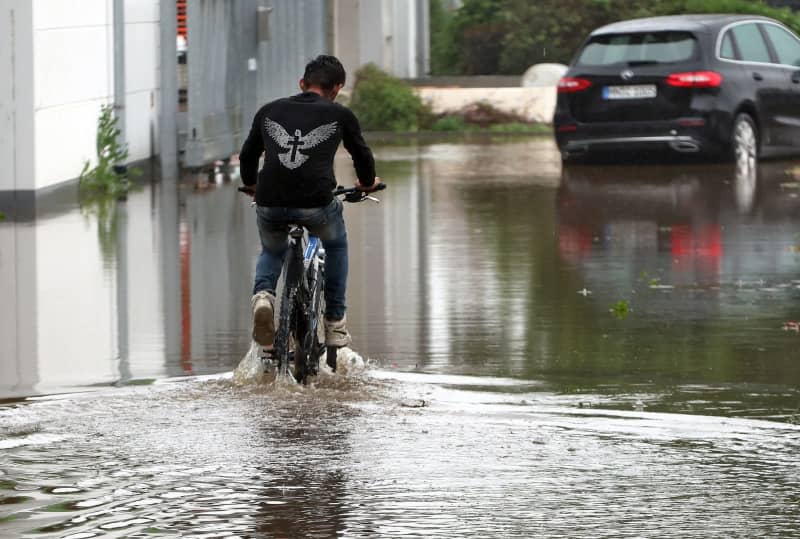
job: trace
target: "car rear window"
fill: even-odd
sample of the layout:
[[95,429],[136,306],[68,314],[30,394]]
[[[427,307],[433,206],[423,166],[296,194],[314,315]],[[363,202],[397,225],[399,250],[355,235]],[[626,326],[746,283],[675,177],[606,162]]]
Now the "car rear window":
[[576,64],[584,66],[600,66],[620,64],[631,66],[654,64],[667,64],[687,61],[695,58],[697,45],[694,36],[690,32],[665,31],[663,32],[649,32],[602,35],[593,37],[581,51]]

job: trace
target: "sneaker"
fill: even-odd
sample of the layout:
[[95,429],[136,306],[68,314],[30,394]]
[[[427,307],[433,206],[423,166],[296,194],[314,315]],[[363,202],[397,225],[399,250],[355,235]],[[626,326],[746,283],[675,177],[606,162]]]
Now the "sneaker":
[[346,315],[339,320],[333,321],[326,318],[324,319],[325,331],[325,344],[328,346],[342,347],[349,346],[352,341],[351,337],[346,327]]
[[268,347],[273,345],[275,332],[274,315],[275,296],[267,291],[259,291],[252,297],[251,302],[253,310],[253,330],[252,334],[253,340],[263,347]]

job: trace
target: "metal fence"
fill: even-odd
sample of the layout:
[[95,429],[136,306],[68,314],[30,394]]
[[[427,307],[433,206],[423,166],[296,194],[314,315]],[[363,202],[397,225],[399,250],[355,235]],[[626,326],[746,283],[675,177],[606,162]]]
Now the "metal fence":
[[249,129],[252,116],[261,104],[276,98],[298,92],[297,84],[306,62],[318,54],[325,53],[328,48],[327,0],[187,0],[188,75],[187,88],[188,102],[185,118],[182,122],[183,165],[192,168],[200,167],[217,159],[223,159],[238,151]]

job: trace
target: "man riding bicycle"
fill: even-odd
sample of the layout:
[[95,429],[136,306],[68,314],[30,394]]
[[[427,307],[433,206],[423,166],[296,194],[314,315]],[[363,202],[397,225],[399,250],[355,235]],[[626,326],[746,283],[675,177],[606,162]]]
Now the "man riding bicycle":
[[[257,222],[262,248],[256,267],[252,301],[253,315],[253,339],[261,346],[268,347],[273,344],[275,331],[274,324],[275,292],[287,247],[287,224],[305,225],[311,235],[319,236],[326,251],[325,288],[325,345],[340,347],[351,344],[351,337],[346,327],[345,300],[348,265],[347,235],[342,212],[344,204],[331,194],[337,184],[333,169],[334,156],[341,141],[352,157],[357,177],[356,187],[367,192],[376,190],[382,182],[376,177],[373,155],[363,139],[358,120],[349,109],[333,102],[346,81],[346,73],[340,61],[333,56],[321,55],[307,64],[300,86],[302,93],[265,104],[256,114],[249,134],[239,154],[241,177],[245,186],[255,186],[254,198],[257,205]],[[265,153],[264,165],[259,173],[258,165],[261,154]]]

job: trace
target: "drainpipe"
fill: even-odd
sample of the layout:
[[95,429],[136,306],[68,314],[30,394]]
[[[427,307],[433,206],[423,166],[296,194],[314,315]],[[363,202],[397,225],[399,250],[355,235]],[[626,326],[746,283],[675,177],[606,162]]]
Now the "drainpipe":
[[162,179],[177,179],[178,168],[177,157],[178,153],[177,144],[177,103],[178,99],[177,76],[177,8],[175,0],[160,0],[160,37],[161,83],[159,128],[161,175]]
[[[126,100],[125,91],[125,45],[124,41],[125,37],[124,30],[124,0],[113,0],[113,21],[114,43],[114,110],[117,121],[117,126],[119,130],[118,142],[121,147],[125,147],[127,143],[126,139],[125,104]],[[118,164],[124,170],[126,163],[120,163]]]

